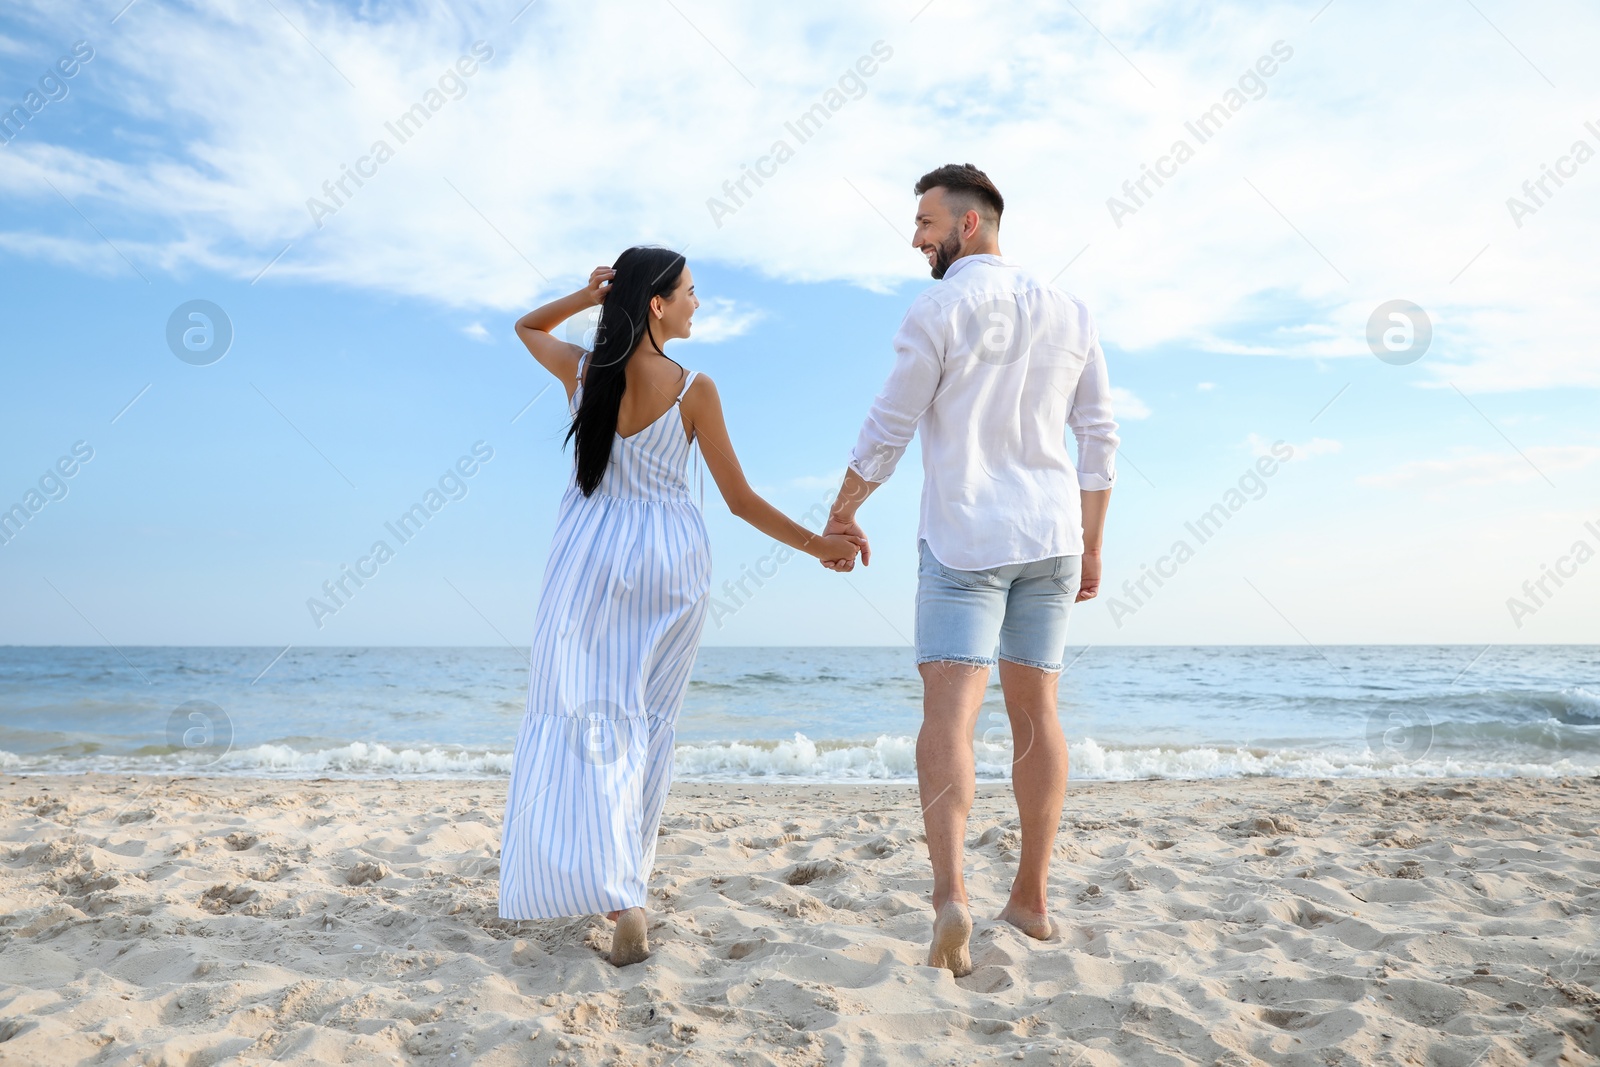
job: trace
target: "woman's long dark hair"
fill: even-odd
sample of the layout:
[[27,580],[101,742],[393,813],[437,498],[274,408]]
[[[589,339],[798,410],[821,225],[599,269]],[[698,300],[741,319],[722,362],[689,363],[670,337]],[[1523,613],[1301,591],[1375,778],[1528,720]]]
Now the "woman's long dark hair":
[[[586,361],[579,406],[573,418],[565,440],[576,442],[576,483],[586,497],[594,494],[608,466],[616,431],[620,406],[626,387],[626,368],[651,319],[650,300],[656,296],[669,297],[677,287],[686,263],[684,255],[660,247],[634,246],[621,253],[614,264],[615,275],[606,293],[592,351]],[[651,343],[658,353],[662,350],[651,334]]]

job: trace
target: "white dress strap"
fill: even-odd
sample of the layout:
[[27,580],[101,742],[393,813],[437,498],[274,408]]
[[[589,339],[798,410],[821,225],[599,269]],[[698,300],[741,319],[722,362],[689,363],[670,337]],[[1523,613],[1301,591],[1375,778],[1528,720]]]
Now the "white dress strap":
[[578,358],[575,375],[575,385],[574,390],[569,400],[569,407],[575,412],[580,401],[580,396],[583,384],[584,369],[589,357],[592,353],[588,350],[582,350]]
[[[704,508],[704,478],[703,457],[700,451],[698,435],[696,433],[691,440],[691,446],[695,460],[695,479],[698,485],[701,507]],[[674,402],[679,407],[688,390],[699,373],[697,370],[691,370],[687,374],[684,384]]]

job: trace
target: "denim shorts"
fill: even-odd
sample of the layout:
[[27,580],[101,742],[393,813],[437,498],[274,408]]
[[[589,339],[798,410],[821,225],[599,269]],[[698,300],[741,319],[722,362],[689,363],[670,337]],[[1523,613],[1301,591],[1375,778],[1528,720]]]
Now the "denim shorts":
[[1081,555],[1064,556],[976,571],[964,571],[943,566],[934,556],[924,540],[920,542],[916,609],[916,647],[918,663],[944,661],[993,666],[997,647],[999,658],[1051,672],[1062,670],[1069,615],[1080,585]]

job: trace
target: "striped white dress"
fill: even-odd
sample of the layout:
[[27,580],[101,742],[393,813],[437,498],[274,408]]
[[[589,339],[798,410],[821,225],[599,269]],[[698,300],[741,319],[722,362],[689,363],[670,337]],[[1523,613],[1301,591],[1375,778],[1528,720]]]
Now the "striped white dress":
[[[499,915],[510,920],[604,913],[644,905],[656,848],[657,830],[671,779],[675,727],[705,619],[711,567],[708,540],[700,509],[691,498],[686,474],[691,448],[676,401],[659,419],[629,438],[616,437],[608,467],[596,492],[586,498],[572,481],[564,495],[539,601],[526,712],[516,741],[502,841]],[[678,401],[696,376],[689,373]]]

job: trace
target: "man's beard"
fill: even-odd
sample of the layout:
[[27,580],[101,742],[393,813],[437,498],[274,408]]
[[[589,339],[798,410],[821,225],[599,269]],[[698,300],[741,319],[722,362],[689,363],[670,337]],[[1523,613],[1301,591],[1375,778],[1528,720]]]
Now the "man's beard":
[[960,249],[960,243],[957,235],[953,232],[935,247],[935,259],[932,265],[932,277],[936,280],[942,279],[951,265],[958,256]]

